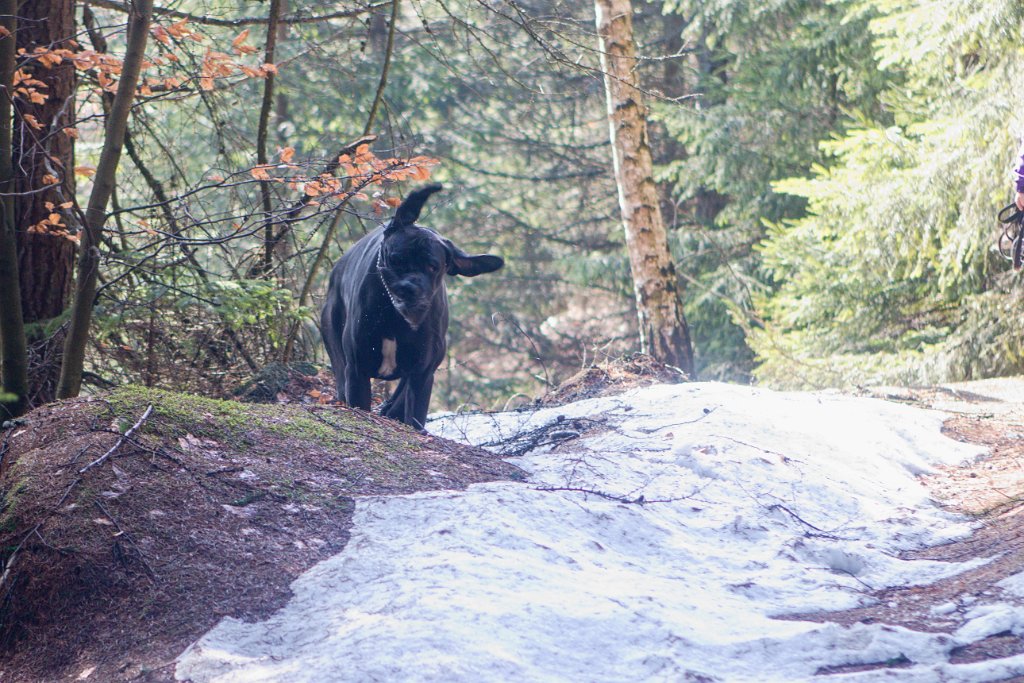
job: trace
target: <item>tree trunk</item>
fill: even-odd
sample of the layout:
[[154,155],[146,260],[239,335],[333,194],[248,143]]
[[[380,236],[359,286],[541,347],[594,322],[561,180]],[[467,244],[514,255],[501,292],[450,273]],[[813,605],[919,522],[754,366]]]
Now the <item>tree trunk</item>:
[[616,183],[630,261],[639,320],[641,350],[646,353],[693,376],[693,354],[680,300],[679,284],[668,247],[666,231],[662,219],[646,125],[646,109],[638,86],[630,0],[595,0],[597,28],[604,80]]
[[77,396],[80,391],[86,345],[88,340],[98,275],[100,235],[107,217],[106,208],[114,188],[116,173],[125,137],[130,112],[145,55],[144,53],[153,11],[153,0],[134,0],[129,11],[127,45],[117,90],[106,121],[104,142],[97,167],[87,208],[81,237],[77,281],[57,394],[60,399]]
[[[663,13],[663,6],[658,3],[646,2],[639,9],[638,22],[644,22],[639,28],[653,32],[652,41],[657,47],[657,61],[652,63],[641,78],[663,97],[674,101],[676,107],[682,108],[681,100],[689,91],[684,67],[686,58],[686,42],[682,35],[692,20],[678,12]],[[648,122],[652,156],[655,167],[668,165],[676,161],[685,160],[688,156],[685,145],[678,139],[671,135],[663,122],[653,120]],[[658,188],[661,213],[668,232],[680,227],[679,213],[675,198],[675,189],[673,181],[659,183]]]
[[3,94],[0,98],[0,198],[0,351],[3,355],[0,359],[0,418],[20,415],[25,409],[27,401],[27,354],[20,300],[14,216],[14,198],[11,194],[13,170],[12,163],[12,104],[8,94],[12,91],[15,62],[17,15],[17,0],[1,0],[0,5],[0,25],[5,30],[0,38],[0,84],[3,88]]
[[[723,93],[728,80],[726,69],[728,59],[712,47],[709,39],[717,30],[713,19],[705,15],[702,21],[700,34],[694,47],[697,71],[697,89],[700,94],[700,107],[707,108],[720,106],[727,102]],[[701,187],[697,191],[693,201],[693,214],[697,224],[712,228],[718,216],[729,203],[729,198],[713,188]]]
[[[51,226],[29,231],[55,212],[69,217],[70,211],[58,208],[75,197],[74,160],[74,139],[64,130],[75,121],[75,69],[72,62],[66,60],[48,68],[36,61],[27,67],[32,77],[45,83],[46,102],[33,103],[24,98],[18,99],[13,142],[13,190],[20,195],[14,201],[14,221],[17,235],[21,306],[30,349],[29,402],[33,406],[54,400],[60,369],[61,338],[48,338],[43,323],[58,317],[65,311],[73,280],[76,245],[66,234],[59,234]],[[71,48],[67,41],[76,36],[73,0],[35,0],[21,3],[16,47],[30,53],[37,47]],[[27,114],[45,127],[38,131],[26,123]],[[58,182],[48,185],[42,181],[46,174],[56,178]]]
[[[269,277],[273,269],[273,258],[276,245],[275,234],[275,222],[273,218],[273,205],[269,180],[260,180],[259,185],[264,216],[264,246],[262,261],[254,272],[264,277]],[[257,164],[262,166],[268,164],[269,157],[267,150],[270,116],[274,101],[274,87],[276,79],[275,73],[272,71],[265,76],[263,98],[258,121],[256,150]],[[270,0],[269,16],[264,56],[264,63],[274,63],[279,21],[281,13],[281,0]]]

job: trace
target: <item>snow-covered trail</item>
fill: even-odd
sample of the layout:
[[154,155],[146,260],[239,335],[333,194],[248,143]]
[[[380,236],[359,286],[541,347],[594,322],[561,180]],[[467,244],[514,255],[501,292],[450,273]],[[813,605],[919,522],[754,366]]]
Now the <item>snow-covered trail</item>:
[[530,482],[477,484],[468,490],[360,499],[345,551],[313,568],[293,583],[294,599],[267,620],[253,624],[227,618],[179,657],[177,677],[197,681],[323,681],[412,680],[479,681],[794,681],[811,679],[825,667],[909,660],[909,666],[840,675],[843,680],[992,681],[1024,673],[1024,656],[973,664],[948,664],[950,650],[998,631],[1024,628],[1024,614],[1010,604],[975,606],[976,617],[955,634],[920,633],[880,624],[835,625],[772,618],[781,615],[848,608],[865,602],[868,589],[928,583],[975,565],[900,560],[899,551],[945,542],[971,531],[966,521],[939,510],[915,477],[938,464],[966,461],[981,451],[940,435],[941,414],[876,400],[702,383],[652,387],[531,413],[449,416],[430,423],[434,433],[473,444],[498,443],[551,424],[558,447],[539,447],[514,461],[530,473]]

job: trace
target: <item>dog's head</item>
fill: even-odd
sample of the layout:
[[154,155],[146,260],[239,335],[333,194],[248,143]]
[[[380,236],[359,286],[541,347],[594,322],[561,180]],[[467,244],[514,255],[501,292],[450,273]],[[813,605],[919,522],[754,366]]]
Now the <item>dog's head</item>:
[[408,194],[385,229],[376,264],[380,278],[389,297],[398,312],[415,331],[429,314],[438,291],[442,288],[444,275],[461,275],[471,277],[499,270],[504,264],[503,258],[492,255],[469,255],[436,233],[415,223],[428,197],[443,188],[435,183]]

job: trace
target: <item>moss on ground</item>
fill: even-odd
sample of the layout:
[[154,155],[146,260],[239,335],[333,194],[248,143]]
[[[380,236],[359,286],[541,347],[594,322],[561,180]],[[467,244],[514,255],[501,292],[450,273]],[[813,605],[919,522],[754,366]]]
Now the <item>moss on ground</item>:
[[[17,517],[20,497],[28,489],[28,480],[24,478],[17,478],[11,487],[4,491],[0,511],[0,534],[10,533],[17,528],[18,522]],[[6,559],[6,551],[2,554]]]
[[381,425],[344,410],[334,411],[316,407],[309,408],[295,405],[254,404],[223,400],[136,386],[124,386],[111,391],[104,399],[118,419],[124,421],[132,415],[141,416],[147,405],[152,404],[155,410],[142,431],[178,438],[189,434],[238,444],[255,445],[264,431],[281,437],[314,442],[325,448],[342,449],[369,442],[369,448],[363,455],[372,457],[399,450],[420,450],[420,445],[413,435],[398,425]]

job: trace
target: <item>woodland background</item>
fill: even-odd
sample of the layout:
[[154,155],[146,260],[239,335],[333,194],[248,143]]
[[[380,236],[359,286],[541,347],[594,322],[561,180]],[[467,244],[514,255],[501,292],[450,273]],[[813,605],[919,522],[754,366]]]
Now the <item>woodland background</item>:
[[[508,266],[492,276],[453,283],[449,359],[436,378],[434,407],[499,406],[516,394],[536,395],[582,366],[636,350],[636,312],[616,197],[592,4],[553,0],[386,0],[375,3],[181,1],[156,7],[122,155],[96,249],[99,277],[85,360],[85,391],[131,382],[222,397],[273,361],[326,361],[315,320],[331,262],[388,213],[398,197],[429,178],[447,186],[423,221],[469,251],[502,254]],[[1015,0],[635,0],[634,23],[661,197],[700,377],[796,388],[949,381],[1022,372],[1020,281],[997,252],[996,211],[1009,202],[1021,120],[1024,6]],[[19,15],[9,146],[14,174],[0,179],[14,219],[32,404],[54,398],[82,230],[127,45],[128,6],[114,0],[4,0]]]

